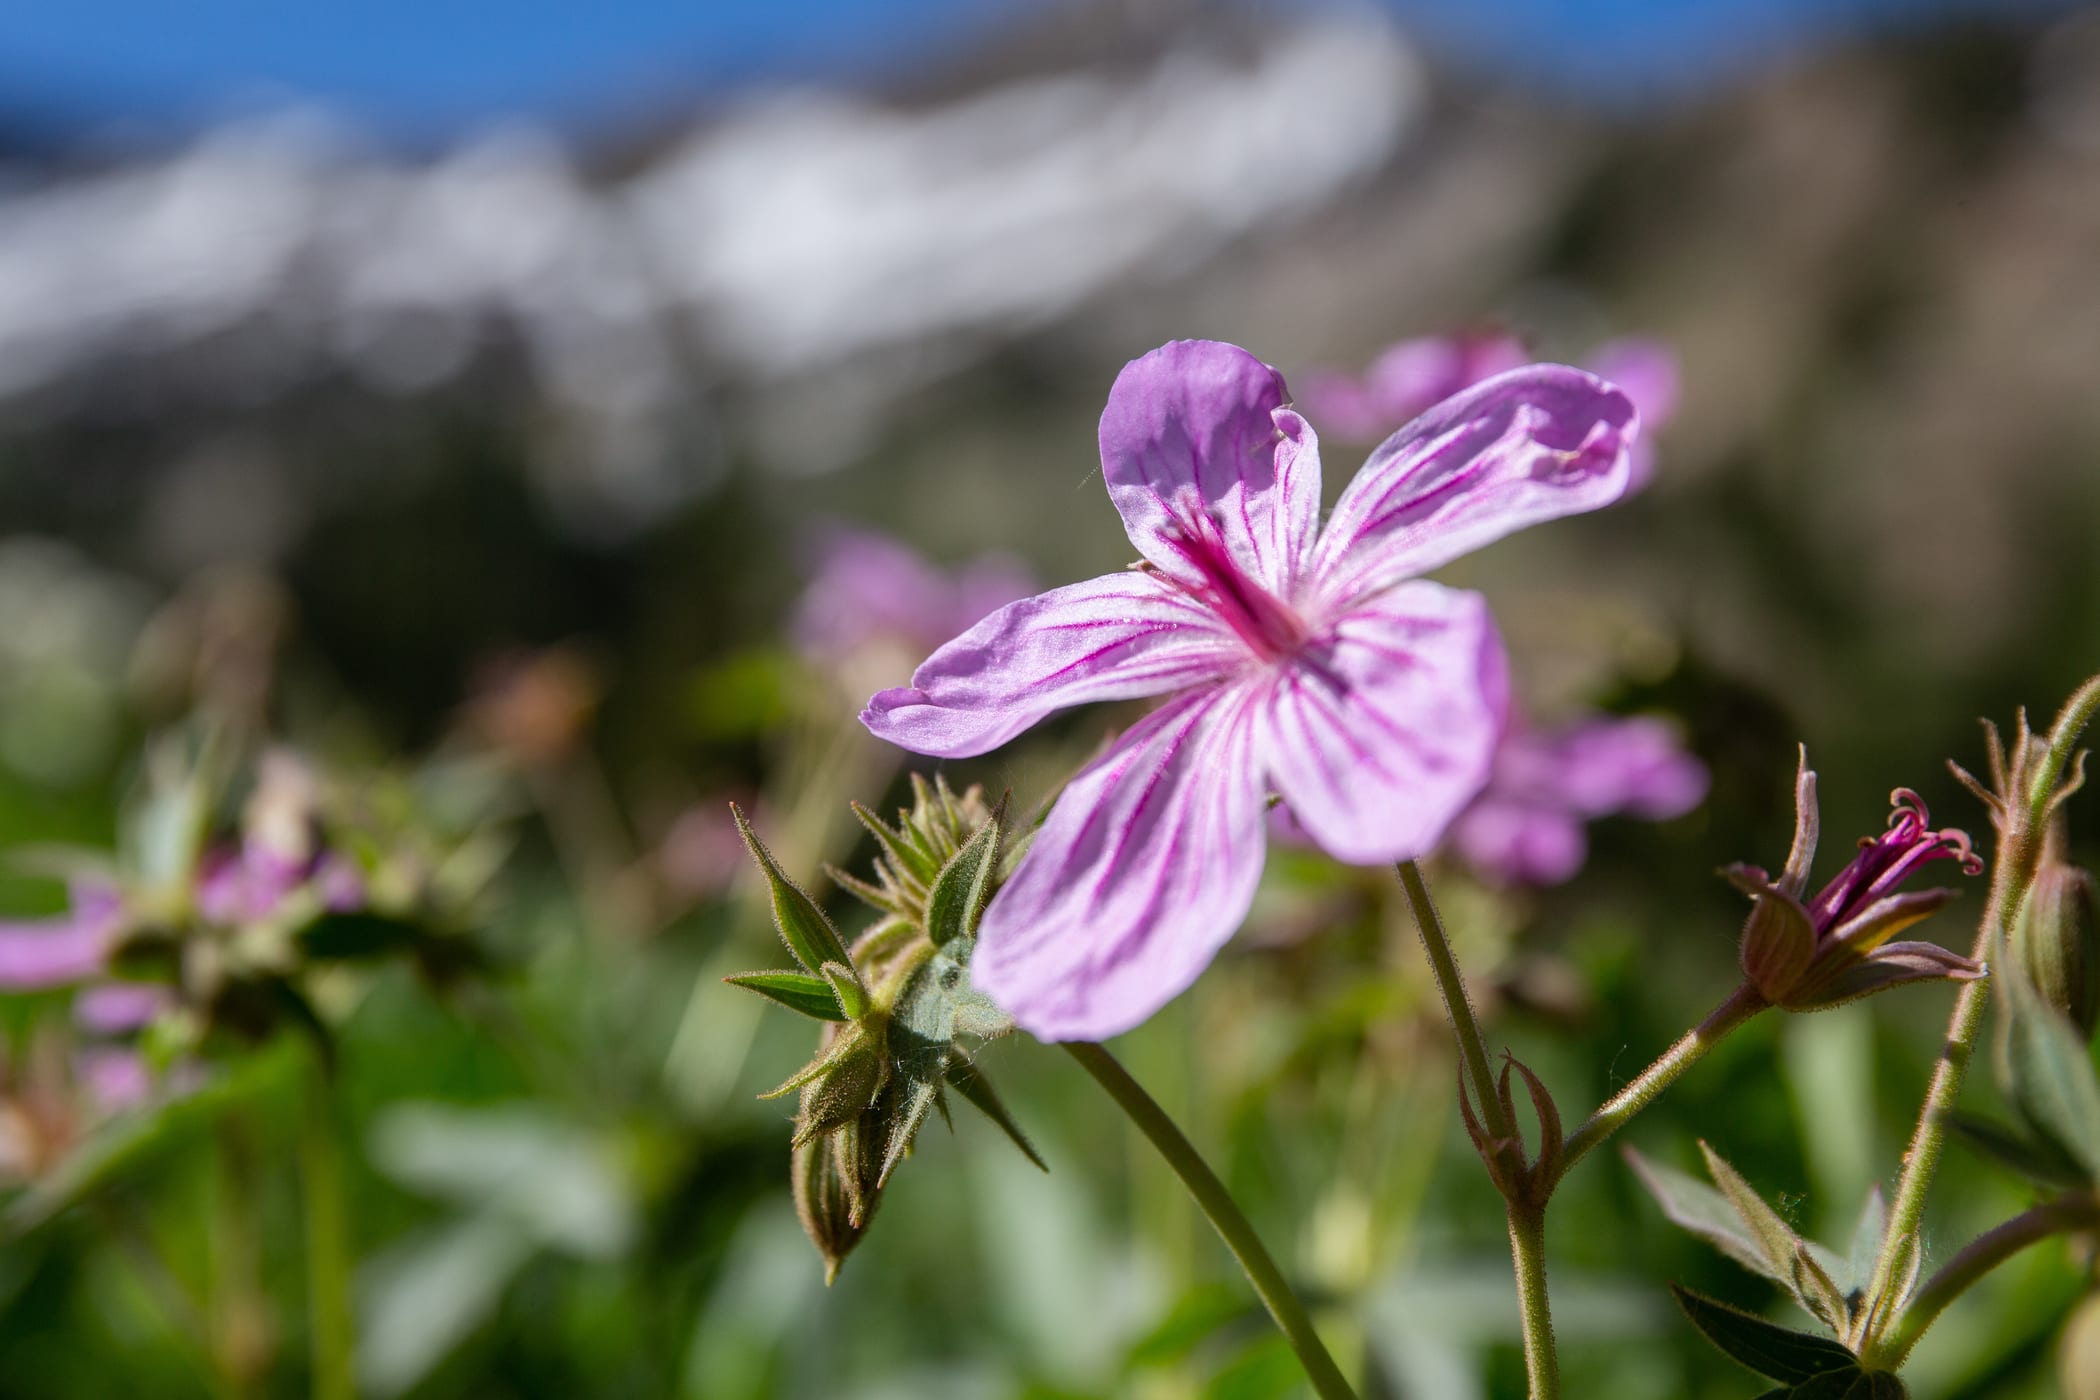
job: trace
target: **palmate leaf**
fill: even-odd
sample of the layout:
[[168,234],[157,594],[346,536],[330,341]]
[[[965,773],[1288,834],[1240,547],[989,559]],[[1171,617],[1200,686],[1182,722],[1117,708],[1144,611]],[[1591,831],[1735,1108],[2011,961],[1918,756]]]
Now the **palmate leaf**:
[[1671,1292],[1693,1325],[1724,1353],[1763,1376],[1796,1385],[1831,1375],[1859,1371],[1858,1361],[1848,1349],[1830,1339],[1788,1329],[1672,1283]]
[[1652,1161],[1629,1147],[1622,1154],[1669,1220],[1711,1244],[1748,1269],[1781,1284],[1787,1284],[1786,1277],[1772,1262],[1724,1194],[1687,1174]]

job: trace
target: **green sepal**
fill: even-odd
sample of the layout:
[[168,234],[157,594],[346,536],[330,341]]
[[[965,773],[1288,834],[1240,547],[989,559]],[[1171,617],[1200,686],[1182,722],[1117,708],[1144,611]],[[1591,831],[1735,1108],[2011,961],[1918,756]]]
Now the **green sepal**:
[[1038,1168],[1047,1172],[1048,1167],[1013,1118],[988,1080],[971,1060],[958,1057],[947,1069],[946,1081],[966,1100],[982,1112],[1003,1130],[1018,1149]]
[[1691,1323],[1721,1351],[1753,1370],[1772,1379],[1797,1385],[1834,1374],[1861,1374],[1856,1357],[1842,1345],[1830,1339],[1788,1329],[1672,1283],[1670,1290]]
[[856,801],[848,805],[862,825],[878,842],[892,867],[901,875],[917,881],[921,889],[938,874],[938,862],[931,859],[902,832],[892,828],[869,809]]
[[824,1060],[822,1072],[805,1080],[793,1144],[797,1146],[857,1122],[877,1101],[890,1077],[879,1021],[854,1023],[838,1035],[836,1051]]
[[1996,979],[2004,988],[2006,1007],[1998,1048],[2001,1072],[2015,1105],[2032,1132],[2061,1149],[2085,1171],[2087,1183],[2100,1182],[2100,1079],[2088,1049],[2068,1017],[2044,1001],[2027,978],[2017,972]]
[[868,989],[852,966],[842,962],[826,962],[820,970],[822,978],[835,998],[837,1007],[848,1020],[858,1021],[868,1015],[871,1005]]
[[944,947],[959,938],[975,939],[979,919],[992,893],[997,872],[1007,802],[1004,797],[991,816],[940,870],[926,899],[925,929],[935,947]]
[[809,972],[817,973],[826,962],[850,963],[847,952],[834,926],[812,898],[786,875],[765,845],[759,839],[741,810],[732,804],[732,813],[740,835],[768,881],[775,925],[790,951]]
[[800,1014],[824,1021],[835,1022],[849,1019],[831,985],[825,978],[794,971],[762,971],[723,977],[725,983],[751,991]]
[[861,1052],[865,1043],[861,1025],[849,1023],[835,1035],[825,1032],[830,1039],[817,1056],[774,1089],[758,1096],[762,1101],[777,1098],[804,1087],[836,1067],[848,1057]]

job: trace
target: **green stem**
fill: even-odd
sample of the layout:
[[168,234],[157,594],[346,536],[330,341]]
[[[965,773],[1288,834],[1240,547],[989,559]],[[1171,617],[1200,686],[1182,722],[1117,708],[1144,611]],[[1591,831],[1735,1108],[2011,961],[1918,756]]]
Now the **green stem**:
[[[1925,1098],[1890,1208],[1887,1228],[1868,1290],[1869,1298],[1885,1299],[1909,1252],[1916,1249],[1926,1200],[1948,1132],[1948,1118],[1958,1098],[1989,999],[1988,979],[1964,982],[1951,1014],[1947,1036]],[[2081,734],[2100,708],[2100,675],[2077,690],[2060,711],[2044,751],[2023,792],[2005,792],[1999,846],[1995,854],[1991,889],[1970,957],[1987,964],[2006,923],[2018,909],[2032,883],[2046,831],[2051,800]],[[2011,755],[2012,772],[2025,772],[2025,754]]]
[[1548,1296],[1544,1249],[1544,1208],[1510,1204],[1508,1222],[1518,1293],[1530,1400],[1557,1400],[1561,1392],[1559,1370]]
[[1481,1119],[1493,1137],[1507,1139],[1515,1137],[1515,1126],[1504,1112],[1487,1051],[1447,934],[1416,861],[1399,861],[1396,867],[1416,922],[1425,951],[1437,979],[1464,1065],[1478,1101]]
[[1945,1264],[1917,1292],[1903,1310],[1894,1328],[1877,1348],[1877,1363],[1893,1369],[1900,1366],[1916,1343],[1950,1303],[1995,1268],[2029,1246],[2053,1236],[2100,1225],[2100,1201],[2088,1192],[2072,1193],[2038,1205],[1979,1236]]
[[1634,1117],[1732,1031],[1769,1006],[1753,985],[1746,982],[1648,1067],[1596,1111],[1567,1139],[1552,1184],[1556,1184],[1577,1162]]
[[1356,1400],[1355,1394],[1320,1339],[1304,1307],[1226,1188],[1167,1114],[1103,1046],[1089,1042],[1069,1042],[1063,1047],[1088,1071],[1148,1139],[1180,1180],[1239,1262],[1248,1279],[1293,1348],[1321,1400]]
[[304,1196],[310,1337],[311,1393],[315,1400],[356,1400],[353,1361],[354,1332],[349,1287],[350,1262],[341,1145],[336,1117],[333,1078],[326,1065],[318,1062],[303,1097],[300,1142],[300,1163]]

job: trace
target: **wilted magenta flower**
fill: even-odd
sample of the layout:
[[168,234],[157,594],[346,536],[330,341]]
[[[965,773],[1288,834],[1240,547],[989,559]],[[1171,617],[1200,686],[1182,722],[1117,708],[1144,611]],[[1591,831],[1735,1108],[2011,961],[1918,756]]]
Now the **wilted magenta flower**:
[[871,530],[835,524],[819,530],[814,539],[815,566],[791,624],[791,634],[799,650],[816,665],[837,671],[873,647],[920,654],[1003,606],[1034,591],[1035,582],[1018,562],[998,554],[982,557],[951,576],[941,572],[901,541]]
[[66,986],[99,973],[126,921],[120,894],[110,885],[80,880],[71,887],[68,912],[45,919],[0,923],[0,990],[27,991]]
[[[1360,377],[1325,370],[1309,377],[1300,398],[1306,411],[1328,425],[1337,436],[1350,441],[1370,441],[1405,424],[1438,401],[1529,360],[1521,340],[1508,333],[1487,331],[1401,341],[1381,353]],[[1621,388],[1638,408],[1643,434],[1630,445],[1629,493],[1641,489],[1653,475],[1653,434],[1674,415],[1680,391],[1677,357],[1662,341],[1644,337],[1626,337],[1598,345],[1585,360],[1586,369]]]
[[1980,874],[1983,867],[1964,831],[1931,828],[1924,802],[1911,789],[1895,789],[1887,828],[1880,836],[1861,840],[1859,855],[1811,900],[1802,902],[1819,831],[1815,773],[1806,768],[1804,753],[1797,779],[1797,826],[1787,864],[1776,882],[1758,867],[1730,866],[1723,874],[1756,900],[1741,941],[1742,970],[1769,1003],[1792,1010],[1814,1010],[1837,1005],[1904,982],[1934,978],[1969,980],[1984,975],[1978,963],[1930,942],[1887,942],[1897,933],[1929,916],[1956,895],[1945,888],[1898,893],[1899,886],[1925,864],[1952,859],[1966,875]]
[[1550,885],[1570,879],[1587,856],[1586,822],[1606,815],[1623,814],[1663,821],[1687,813],[1703,799],[1709,783],[1705,767],[1683,749],[1672,727],[1653,717],[1616,718],[1592,716],[1551,732],[1511,728],[1498,749],[1488,786],[1451,826],[1450,845],[1473,871],[1492,883]]
[[1636,411],[1621,392],[1580,370],[1540,365],[1503,374],[1436,407],[1377,448],[1321,529],[1318,442],[1275,371],[1235,345],[1176,341],[1126,366],[1113,387],[1099,430],[1104,479],[1142,564],[1008,605],[933,653],[905,687],[876,694],[861,718],[875,734],[918,752],[953,758],[986,752],[1068,705],[1160,695],[1172,696],[1070,782],[1017,870],[986,911],[972,971],[975,982],[1040,1039],[1101,1038],[1133,1027],[1190,984],[1246,915],[1263,864],[1265,795],[1277,790],[1318,845],[1347,862],[1374,863],[1423,854],[1485,783],[1506,706],[1506,660],[1484,600],[1419,576],[1525,525],[1608,504],[1623,492]]

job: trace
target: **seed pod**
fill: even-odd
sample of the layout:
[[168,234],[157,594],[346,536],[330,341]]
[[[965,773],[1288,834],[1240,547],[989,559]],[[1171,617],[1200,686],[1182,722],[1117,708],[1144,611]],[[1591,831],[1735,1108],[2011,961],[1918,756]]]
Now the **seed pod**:
[[2066,1015],[2089,1041],[2100,1018],[2100,923],[2096,923],[2094,882],[2090,873],[2066,863],[2056,862],[2042,866],[2013,929],[2013,951],[2016,961],[2048,1003]]

